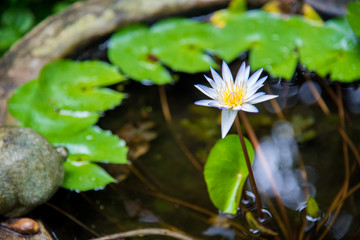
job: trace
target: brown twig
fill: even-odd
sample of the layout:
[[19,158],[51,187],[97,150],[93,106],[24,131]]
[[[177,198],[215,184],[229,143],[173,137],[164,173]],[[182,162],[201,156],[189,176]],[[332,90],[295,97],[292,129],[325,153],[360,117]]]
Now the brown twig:
[[[326,227],[325,231],[321,235],[319,239],[323,239],[326,235],[335,221],[339,212],[342,207],[348,192],[349,183],[350,179],[350,170],[349,155],[346,141],[343,139],[342,143],[344,158],[345,177],[342,188],[340,190],[331,205],[327,212],[325,218],[318,224],[317,230],[319,230],[321,226],[323,226],[332,213],[332,216]],[[341,86],[339,83],[336,85],[337,95],[337,102],[340,120],[340,124],[339,128],[345,132],[345,113],[342,100]]]
[[144,183],[147,187],[153,191],[158,191],[158,189],[145,178],[138,170],[134,165],[128,165],[129,168],[131,172],[132,172],[137,176],[140,181]]
[[270,168],[267,161],[264,153],[253,129],[246,115],[243,111],[239,112],[241,120],[244,124],[246,130],[252,143],[253,144],[259,159],[262,165],[266,175],[268,178],[276,199],[278,206],[279,206],[281,215],[286,226],[286,228],[282,229],[285,236],[289,235],[288,231],[286,231],[291,229],[289,222],[290,224],[290,222],[287,215],[286,210],[282,201],[274,179],[270,170]]
[[56,206],[48,202],[47,201],[46,205],[50,207],[67,217],[80,226],[93,235],[97,237],[101,236],[99,234],[90,228],[88,227],[83,223],[74,217],[70,214]]
[[[145,194],[176,204],[191,209],[195,211],[206,215],[210,217],[215,217],[219,215],[206,209],[191,203],[175,198],[166,195],[159,192],[154,192],[146,191],[138,189],[128,188],[131,189],[133,191],[139,192]],[[251,239],[250,237],[254,235],[250,232],[243,226],[235,222],[230,219],[228,219],[228,223],[235,228],[241,231],[241,237],[244,239]],[[129,188],[126,185],[125,185],[122,187]]]
[[345,129],[340,128],[339,131],[340,134],[343,140],[343,142],[344,140],[354,155],[355,158],[360,168],[360,157],[359,152],[356,147],[352,141],[349,137],[344,130]]
[[[332,100],[337,106],[339,109],[340,107],[340,105],[337,97],[334,91],[333,90],[326,81],[325,79],[319,76],[318,77],[320,81],[319,82],[328,94]],[[344,111],[344,116],[348,123],[352,122],[351,121],[350,117],[346,111]]]
[[329,115],[330,113],[330,111],[325,102],[319,93],[313,82],[312,82],[307,74],[304,74],[306,81],[308,84],[311,92],[316,100],[317,103],[321,109],[324,113],[325,115]]
[[114,234],[92,239],[90,240],[107,240],[123,238],[141,236],[155,235],[162,236],[166,236],[181,240],[194,240],[195,238],[187,236],[187,235],[167,229],[161,228],[147,228],[143,229],[133,230],[130,231],[119,233]]
[[255,201],[257,209],[258,216],[259,218],[263,218],[262,205],[260,196],[258,192],[257,187],[253,173],[251,164],[250,160],[246,146],[244,139],[244,137],[241,129],[240,122],[238,115],[236,115],[235,123],[240,142],[242,147],[245,160],[248,170],[249,174],[249,178],[252,189],[255,196]]
[[[275,112],[280,120],[285,120],[285,117],[283,113],[279,104],[276,99],[271,99],[270,102]],[[270,94],[272,94],[272,92],[269,86],[266,83],[265,87],[266,91]]]
[[166,122],[174,139],[187,158],[197,170],[199,170],[202,174],[203,170],[203,167],[199,162],[193,155],[186,146],[177,135],[173,127],[172,123],[171,114],[168,103],[165,88],[164,86],[159,86],[159,90],[160,100],[162,111]]

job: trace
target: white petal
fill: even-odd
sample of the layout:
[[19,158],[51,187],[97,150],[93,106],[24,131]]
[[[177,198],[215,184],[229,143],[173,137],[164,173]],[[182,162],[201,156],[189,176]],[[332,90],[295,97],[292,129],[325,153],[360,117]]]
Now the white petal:
[[220,109],[229,109],[230,107],[225,106],[220,102],[215,100],[209,104],[209,106],[214,107],[216,107]]
[[250,104],[254,104],[262,102],[278,97],[278,95],[264,95],[260,96],[248,102]]
[[256,107],[248,103],[246,103],[242,105],[242,110],[248,112],[253,112],[255,113],[259,111]]
[[207,87],[203,85],[198,84],[194,86],[197,88],[203,93],[209,97],[213,99],[215,99],[217,97],[217,93],[214,89]]
[[244,81],[243,77],[245,70],[246,65],[245,62],[243,62],[237,74],[235,81],[235,85],[242,83]]
[[220,86],[223,80],[217,72],[211,67],[210,66],[211,73],[213,77],[213,79],[218,87],[219,86]]
[[264,77],[258,80],[254,85],[250,86],[247,90],[247,95],[251,96],[252,95],[260,88],[262,87],[264,82],[267,78],[267,77],[268,76]]
[[243,77],[245,81],[248,80],[250,72],[250,66],[247,66],[245,70],[244,75]]
[[218,89],[216,82],[212,79],[208,77],[205,75],[204,76],[209,83],[214,89]]
[[222,72],[223,80],[229,84],[232,84],[233,83],[233,79],[232,74],[228,66],[225,62],[226,61],[223,61],[222,68]]
[[221,120],[221,126],[222,138],[224,138],[227,134],[231,127],[236,117],[237,113],[237,111],[232,110],[228,109],[224,109],[223,111],[222,109]]
[[264,69],[260,69],[256,71],[249,79],[247,83],[247,86],[250,87],[258,80],[263,70]]
[[260,96],[265,95],[265,92],[260,92],[256,93],[251,96],[249,94],[249,98],[246,99],[245,102],[250,102],[256,98]]
[[198,101],[197,101],[193,104],[204,106],[211,106],[209,104],[213,102],[215,102],[215,100],[200,100]]

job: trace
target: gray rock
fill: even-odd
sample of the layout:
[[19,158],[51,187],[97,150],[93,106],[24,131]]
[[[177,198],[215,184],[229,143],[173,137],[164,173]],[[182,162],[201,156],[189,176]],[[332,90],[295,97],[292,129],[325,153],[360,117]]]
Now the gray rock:
[[56,191],[62,183],[64,175],[63,163],[66,157],[63,151],[59,151],[54,147],[43,137],[31,129],[15,127],[0,127],[0,214],[9,217],[15,217],[23,215],[27,213],[37,206],[47,201]]

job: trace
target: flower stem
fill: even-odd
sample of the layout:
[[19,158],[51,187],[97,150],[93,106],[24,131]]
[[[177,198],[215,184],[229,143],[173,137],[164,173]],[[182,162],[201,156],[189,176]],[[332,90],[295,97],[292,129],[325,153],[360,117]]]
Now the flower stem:
[[258,216],[259,218],[263,218],[262,205],[259,193],[258,192],[255,180],[250,161],[248,152],[245,144],[244,137],[242,132],[238,115],[237,114],[235,121],[235,123],[238,134],[243,151],[245,159],[249,174],[249,178],[252,189],[255,196],[255,201],[257,209]]

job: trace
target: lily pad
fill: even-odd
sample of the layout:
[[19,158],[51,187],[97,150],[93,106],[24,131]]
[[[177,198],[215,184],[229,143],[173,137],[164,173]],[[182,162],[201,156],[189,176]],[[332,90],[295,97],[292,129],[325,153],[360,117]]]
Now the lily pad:
[[351,27],[355,33],[359,36],[360,36],[360,1],[358,0],[348,4],[347,12],[346,17]]
[[77,134],[69,136],[61,136],[53,138],[52,137],[49,141],[57,146],[65,146],[71,155],[78,161],[80,160],[83,161],[85,160],[93,162],[113,163],[124,164],[128,162],[126,157],[128,149],[125,145],[125,141],[114,135],[109,131],[103,130],[96,126],[93,126]]
[[171,19],[162,21],[151,27],[151,38],[153,47],[153,51],[156,56],[169,67],[176,71],[191,73],[203,72],[208,70],[209,66],[216,67],[216,64],[212,58],[205,51],[215,48],[212,39],[218,36],[217,29],[208,23],[198,22],[188,19],[182,19],[178,18],[176,19]]
[[112,36],[110,40],[108,56],[111,62],[119,67],[126,75],[135,80],[149,82],[156,84],[165,84],[173,82],[171,75],[162,65],[158,60],[151,47],[149,28],[143,25],[136,24],[125,27]]
[[57,108],[70,110],[91,111],[103,111],[111,108],[117,105],[121,102],[125,95],[116,91],[106,88],[101,88],[101,87],[117,83],[124,80],[124,76],[120,74],[116,68],[104,62],[96,61],[92,61],[76,62],[68,60],[60,60],[49,63],[41,71],[39,79],[39,87],[50,104]]
[[[225,213],[235,214],[237,211],[241,197],[243,187],[248,175],[248,171],[242,149],[238,135],[228,135],[223,139],[219,140],[215,145],[211,151],[205,166],[204,173],[205,179],[210,197],[214,205],[220,210]],[[245,142],[251,163],[252,163],[254,156],[254,150],[250,142],[245,137]]]
[[110,183],[115,182],[115,179],[110,176],[104,169],[97,165],[93,163],[88,162],[76,161],[67,160],[64,164],[65,174],[63,184],[62,182],[62,187],[71,190],[82,191],[86,191],[96,189],[101,189]]
[[307,34],[303,34],[303,45],[299,49],[301,62],[310,70],[315,71],[321,76],[325,77],[329,74],[331,79],[335,81],[347,82],[351,82],[360,78],[360,45],[357,37],[353,32],[348,23],[344,18],[328,21],[325,26],[313,27],[315,26],[304,28]]
[[47,137],[54,135],[72,135],[95,124],[100,116],[98,113],[86,111],[73,111],[56,109],[49,105],[43,95],[42,91],[39,90],[38,80],[34,80],[25,84],[17,89],[9,100],[8,105],[10,113],[18,120],[20,125],[25,127],[29,127],[35,130],[41,134]]
[[215,53],[229,62],[233,60],[243,52],[250,50],[250,65],[254,68],[265,68],[271,75],[288,79],[292,77],[296,67],[298,57],[295,51],[296,45],[296,33],[295,26],[296,22],[291,21],[291,18],[283,18],[279,15],[257,10],[253,10],[229,19],[225,26],[221,30],[222,39],[220,39],[216,48]]

